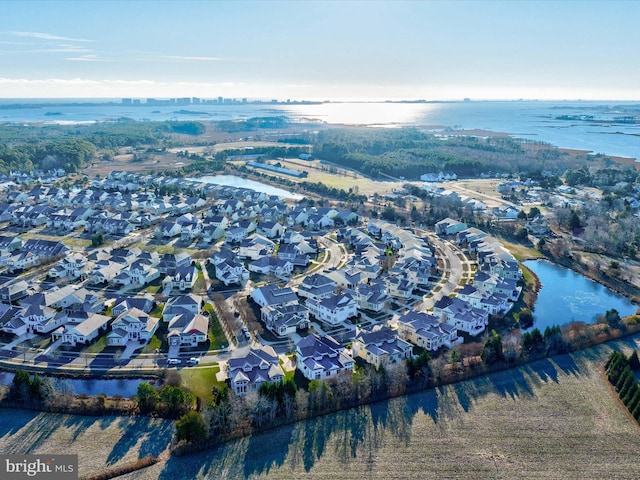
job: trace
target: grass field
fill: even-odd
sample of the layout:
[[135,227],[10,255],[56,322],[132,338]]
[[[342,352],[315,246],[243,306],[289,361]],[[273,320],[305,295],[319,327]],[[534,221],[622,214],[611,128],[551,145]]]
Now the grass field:
[[[613,346],[629,352],[640,340],[639,334],[632,338],[448,386],[300,423],[229,443],[215,450],[187,457],[173,458],[146,469],[119,478],[129,480],[226,478],[356,478],[389,479],[444,478],[559,479],[610,478],[631,479],[640,477],[640,464],[637,460],[637,446],[640,441],[640,428],[622,406],[599,369]],[[0,453],[79,453],[81,475],[164,450],[169,441],[172,423],[144,418],[88,418],[17,411],[0,411]],[[183,381],[194,385],[208,383],[214,369],[194,369],[182,370]]]
[[211,386],[218,383],[216,379],[216,375],[220,370],[219,365],[209,367],[185,368],[180,370],[180,374],[182,379],[183,385],[187,387],[195,394],[202,399],[205,403],[212,398]]
[[[129,479],[169,478],[180,475],[184,478],[334,478],[413,479],[418,478],[529,479],[638,478],[640,474],[636,445],[640,439],[640,428],[621,406],[598,369],[611,348],[603,346],[572,355],[568,355],[430,391],[332,415],[230,443],[215,451],[177,459],[125,477]],[[637,347],[635,342],[626,341],[620,343]]]

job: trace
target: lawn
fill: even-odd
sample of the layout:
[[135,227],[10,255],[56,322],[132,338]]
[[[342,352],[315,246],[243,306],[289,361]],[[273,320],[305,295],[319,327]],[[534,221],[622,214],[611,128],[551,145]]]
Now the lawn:
[[199,270],[198,275],[196,281],[193,288],[194,291],[205,291],[206,289],[206,282],[204,278],[204,274],[200,271]]
[[211,399],[211,390],[212,386],[219,383],[216,378],[216,374],[220,371],[220,366],[216,364],[216,365],[204,367],[187,367],[180,370],[183,385],[191,390],[191,391],[205,402]]
[[107,342],[106,335],[101,335],[95,343],[93,343],[86,348],[84,352],[86,353],[95,354],[102,353],[103,351],[107,346]]
[[533,247],[517,243],[509,242],[502,238],[500,238],[501,243],[512,253],[517,260],[522,261],[530,259],[544,258],[544,255],[539,251]]
[[228,341],[219,321],[216,315],[211,311],[210,313],[211,315],[209,323],[209,330],[210,350],[218,350],[224,347],[228,346]]
[[162,347],[162,339],[158,338],[157,334],[154,334],[150,340],[144,347],[141,352],[142,354],[154,353],[156,349],[161,349]]

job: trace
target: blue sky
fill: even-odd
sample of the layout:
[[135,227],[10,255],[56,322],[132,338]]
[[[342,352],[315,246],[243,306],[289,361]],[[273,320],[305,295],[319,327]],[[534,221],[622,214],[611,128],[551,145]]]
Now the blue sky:
[[464,1],[433,2],[247,1],[55,1],[3,0],[0,4],[0,98],[49,97],[177,97],[181,96],[313,99],[502,99],[523,98],[640,100],[640,63],[638,59],[640,2]]

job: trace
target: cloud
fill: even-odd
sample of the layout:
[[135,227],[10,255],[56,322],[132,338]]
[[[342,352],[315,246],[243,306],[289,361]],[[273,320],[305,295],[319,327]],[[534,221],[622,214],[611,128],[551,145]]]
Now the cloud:
[[46,40],[56,40],[78,42],[90,42],[93,40],[73,38],[61,36],[54,35],[46,33],[38,32],[28,32],[10,31],[2,32],[2,33],[15,36],[22,37],[34,38]]
[[158,57],[160,58],[170,60],[187,61],[200,62],[219,61],[224,59],[217,57],[197,56],[180,56],[169,55],[165,56]]
[[107,62],[111,61],[103,58],[101,58],[94,54],[89,54],[85,55],[82,55],[78,57],[68,57],[64,59],[70,61],[92,62]]

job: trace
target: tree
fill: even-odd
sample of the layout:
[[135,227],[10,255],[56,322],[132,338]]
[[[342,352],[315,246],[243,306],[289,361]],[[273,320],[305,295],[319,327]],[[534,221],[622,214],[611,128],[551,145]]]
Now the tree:
[[571,230],[579,229],[581,226],[581,221],[576,211],[572,210],[570,216],[569,215],[568,225]]
[[208,436],[207,428],[201,414],[196,411],[190,411],[177,420],[175,425],[176,427],[176,436],[179,441],[184,440],[188,442],[197,442],[205,440]]
[[421,378],[426,381],[429,377],[431,373],[431,369],[429,365],[431,358],[429,354],[426,350],[422,350],[416,358],[411,358],[407,359],[406,363],[407,369],[407,374],[409,378],[414,379]]
[[525,309],[521,310],[518,316],[519,323],[521,328],[528,328],[533,325],[534,319],[532,312],[528,309]]
[[12,383],[9,395],[13,399],[17,401],[21,401],[25,402],[30,399],[30,392],[31,380],[28,373],[23,370],[18,370],[15,374]]
[[165,403],[167,415],[174,418],[188,411],[192,406],[195,399],[193,395],[179,387],[165,385],[161,391],[160,398]]
[[531,208],[528,214],[528,218],[531,219],[535,218],[537,216],[541,213],[539,208],[535,207],[531,207]]
[[160,398],[155,388],[147,382],[142,382],[138,385],[137,392],[137,401],[140,412],[145,414],[155,411]]
[[91,243],[93,247],[97,247],[103,245],[104,241],[104,238],[102,234],[96,234],[91,237]]
[[629,365],[633,371],[637,371],[640,370],[640,363],[637,352],[634,350],[630,356],[628,360]]
[[502,340],[500,335],[493,329],[488,339],[485,343],[484,347],[481,353],[481,357],[484,362],[488,365],[492,364],[498,361],[504,360],[504,356]]
[[517,218],[519,220],[525,220],[527,219],[527,215],[525,211],[524,210],[520,210],[518,213]]
[[522,347],[525,352],[530,353],[534,353],[540,351],[544,346],[544,340],[542,334],[538,328],[534,328],[531,332],[526,332],[522,335],[521,342]]

